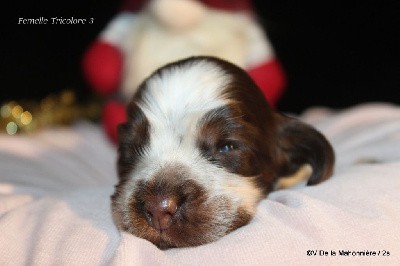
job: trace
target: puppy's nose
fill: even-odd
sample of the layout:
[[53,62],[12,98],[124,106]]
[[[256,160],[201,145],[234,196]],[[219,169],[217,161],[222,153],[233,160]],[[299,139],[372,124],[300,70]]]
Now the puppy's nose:
[[158,196],[153,199],[146,202],[144,206],[148,223],[154,228],[159,231],[163,231],[169,228],[172,223],[173,217],[177,211],[178,207],[177,202],[174,198],[168,197]]

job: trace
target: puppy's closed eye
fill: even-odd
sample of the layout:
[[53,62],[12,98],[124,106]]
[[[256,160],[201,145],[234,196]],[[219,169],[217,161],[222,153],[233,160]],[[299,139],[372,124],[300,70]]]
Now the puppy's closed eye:
[[119,126],[118,130],[119,140],[119,163],[118,172],[120,179],[125,179],[133,169],[139,159],[144,155],[145,151],[148,147],[150,135],[150,128],[149,123],[143,112],[141,110],[133,101],[128,107],[128,122],[124,124]]
[[271,110],[263,95],[245,71],[230,63],[213,57],[193,57],[163,66],[144,81],[128,106],[128,121],[119,127],[118,171],[120,180],[112,197],[112,207],[114,219],[119,228],[150,241],[161,248],[195,246],[211,242],[248,223],[254,215],[258,202],[272,190],[280,177],[294,174],[305,165],[309,165],[312,171],[308,184],[316,184],[328,178],[332,173],[334,158],[332,147],[323,135],[310,126]]

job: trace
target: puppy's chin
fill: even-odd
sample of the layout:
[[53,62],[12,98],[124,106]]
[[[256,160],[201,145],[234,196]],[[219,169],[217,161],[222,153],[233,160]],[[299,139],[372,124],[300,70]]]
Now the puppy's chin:
[[[181,247],[197,246],[215,241],[232,231],[248,223],[253,216],[242,207],[234,205],[231,199],[223,195],[210,195],[206,188],[189,178],[178,176],[170,169],[147,181],[142,180],[133,185],[135,188],[130,192],[125,189],[130,186],[123,182],[116,186],[116,191],[112,197],[112,209],[115,222],[120,229],[134,235],[148,240],[162,249]],[[162,207],[163,202],[173,202],[174,206],[172,210],[164,216],[156,216],[151,213],[154,208]]]

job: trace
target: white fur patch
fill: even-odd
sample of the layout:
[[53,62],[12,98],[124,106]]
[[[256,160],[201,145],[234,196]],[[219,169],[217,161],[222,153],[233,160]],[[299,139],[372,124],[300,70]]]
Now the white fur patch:
[[231,78],[217,65],[205,60],[200,61],[188,62],[183,66],[177,66],[163,70],[161,75],[154,76],[146,83],[147,87],[143,96],[143,103],[139,103],[142,110],[151,123],[163,123],[167,121],[172,122],[176,125],[181,122],[180,119],[189,115],[199,113],[203,114],[208,111],[226,104],[226,97],[220,93],[228,84]]
[[205,61],[197,61],[196,63],[183,66],[178,66],[164,70],[161,74],[153,77],[146,83],[147,87],[143,96],[143,102],[137,103],[149,121],[150,127],[150,146],[146,155],[147,159],[154,165],[162,166],[167,163],[172,162],[181,162],[187,164],[197,159],[196,148],[197,126],[201,118],[209,111],[225,104],[227,100],[225,100],[221,92],[229,82],[229,77],[218,66]]

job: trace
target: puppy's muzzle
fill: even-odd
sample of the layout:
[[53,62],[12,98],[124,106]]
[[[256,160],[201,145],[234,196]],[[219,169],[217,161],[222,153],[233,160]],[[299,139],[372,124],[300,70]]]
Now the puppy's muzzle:
[[128,200],[128,206],[119,201],[120,195],[124,188],[123,183],[117,186],[116,192],[113,196],[113,213],[117,223],[120,228],[137,236],[147,239],[162,249],[174,247],[184,247],[200,245],[214,241],[231,231],[247,223],[251,217],[246,211],[239,211],[224,194],[210,195],[210,190],[196,180],[194,174],[188,168],[178,164],[171,164],[162,167],[148,179],[137,180],[135,188]]

